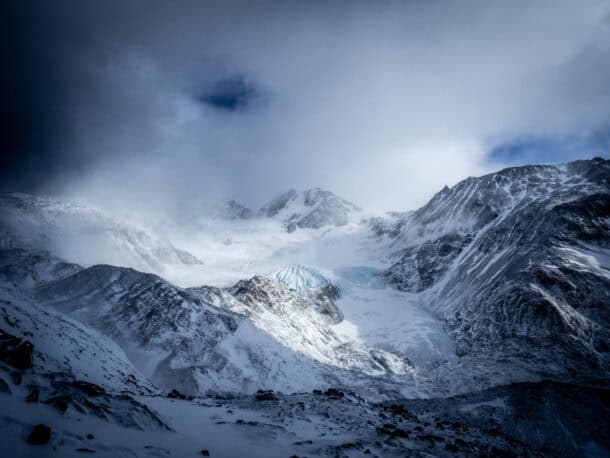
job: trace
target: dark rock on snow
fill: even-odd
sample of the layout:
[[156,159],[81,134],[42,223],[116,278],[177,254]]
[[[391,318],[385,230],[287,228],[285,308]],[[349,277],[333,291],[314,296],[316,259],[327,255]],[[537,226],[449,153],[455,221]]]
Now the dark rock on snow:
[[33,367],[33,361],[32,357],[34,347],[32,343],[23,339],[12,335],[0,330],[0,360],[18,369],[27,369]]
[[50,439],[51,435],[51,429],[49,426],[42,424],[36,424],[30,433],[27,439],[27,443],[33,445],[40,445],[48,443]]

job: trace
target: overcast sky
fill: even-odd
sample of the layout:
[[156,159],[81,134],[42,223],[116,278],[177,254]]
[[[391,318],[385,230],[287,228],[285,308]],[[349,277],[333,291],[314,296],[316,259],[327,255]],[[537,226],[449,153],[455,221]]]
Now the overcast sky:
[[2,189],[68,194],[88,199],[99,205],[119,205],[172,212],[202,201],[235,198],[253,207],[289,188],[325,187],[371,210],[406,210],[420,205],[444,185],[509,164],[562,161],[608,154],[610,143],[610,2],[603,0],[495,1],[310,2],[100,1],[13,1],[2,28],[5,63],[2,67]]

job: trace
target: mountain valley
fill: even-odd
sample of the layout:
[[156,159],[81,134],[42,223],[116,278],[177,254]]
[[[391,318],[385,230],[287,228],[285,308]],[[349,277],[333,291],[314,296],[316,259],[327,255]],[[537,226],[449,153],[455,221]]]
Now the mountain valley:
[[[185,226],[168,222],[143,229],[134,221],[121,221],[89,206],[40,196],[11,194],[0,197],[0,396],[6,408],[0,417],[3,441],[0,456],[17,449],[27,453],[29,432],[39,423],[52,426],[44,456],[80,456],[84,449],[108,456],[327,456],[609,456],[610,357],[610,161],[598,158],[561,164],[515,167],[462,181],[437,193],[426,205],[414,211],[374,215],[325,189],[290,190],[254,211],[232,200]],[[568,430],[571,440],[556,440],[559,431]]]

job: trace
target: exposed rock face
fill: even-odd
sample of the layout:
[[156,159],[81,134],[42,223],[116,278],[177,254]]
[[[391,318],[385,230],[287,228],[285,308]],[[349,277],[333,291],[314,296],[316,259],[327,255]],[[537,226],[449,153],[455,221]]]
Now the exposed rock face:
[[[441,456],[471,456],[481,454],[481,450],[487,448],[492,456],[582,456],[588,454],[587,449],[591,448],[604,457],[610,449],[610,441],[607,435],[609,424],[607,418],[599,415],[600,409],[606,411],[610,406],[610,393],[607,389],[584,387],[567,384],[544,381],[537,383],[519,383],[491,388],[483,391],[443,399],[399,401],[393,405],[409,412],[408,417],[393,414],[393,420],[404,419],[401,426],[410,432],[410,436],[419,442],[430,442]],[[427,420],[431,422],[432,428],[423,425]],[[419,428],[413,422],[414,418],[420,424]],[[482,442],[488,442],[488,447],[482,446]]]
[[402,290],[420,292],[434,285],[447,271],[453,261],[472,240],[472,235],[461,235],[453,233],[444,235],[434,240],[428,240],[419,245],[409,247],[395,254],[399,260],[384,272],[384,278],[391,284]]
[[269,400],[272,401],[278,399],[275,395],[272,390],[258,390],[254,398],[258,401],[265,401]]
[[385,224],[376,223],[374,228],[396,251],[391,257],[398,260],[385,272],[386,280],[399,288],[411,291],[430,290],[432,307],[445,318],[455,338],[473,353],[491,345],[495,348],[515,344],[517,348],[532,349],[536,341],[566,353],[565,366],[579,372],[579,366],[590,366],[593,373],[606,374],[610,358],[610,242],[610,161],[594,159],[557,166],[530,166],[507,169],[484,177],[467,179],[450,189],[446,187],[421,209]]
[[[255,275],[230,287],[179,288],[156,276],[125,268],[97,265],[87,269],[53,258],[44,251],[10,247],[0,251],[0,393],[10,415],[0,415],[0,434],[5,451],[12,432],[32,423],[33,411],[53,415],[52,432],[45,425],[36,426],[27,441],[35,445],[50,442],[56,453],[96,452],[110,455],[206,456],[222,449],[214,433],[225,434],[230,427],[231,440],[252,448],[254,435],[265,448],[290,446],[298,456],[607,456],[609,448],[610,166],[607,160],[579,161],[564,166],[531,166],[466,180],[452,188],[445,188],[422,210],[373,221],[374,233],[391,247],[385,282],[414,294],[386,290],[381,294],[346,282],[343,292],[331,280],[339,272],[326,275],[304,266],[290,266],[269,277]],[[445,320],[446,327],[457,341],[459,358],[451,355],[438,364],[415,369],[400,355],[408,354],[365,338],[364,320],[389,311],[389,294],[397,298],[397,313],[388,314],[399,328],[417,320],[402,308],[406,300],[423,300]],[[355,291],[377,308],[364,308],[366,318],[359,322],[343,321],[336,300],[344,293],[345,308],[357,306]],[[210,433],[203,444],[197,436],[189,449],[171,443],[186,439],[181,412],[189,411],[188,423]],[[519,383],[479,390],[507,380],[556,379],[587,382],[583,386],[551,382]],[[302,208],[315,208],[324,197],[315,192],[303,198]],[[154,445],[137,442],[131,449],[132,429],[142,430]],[[434,398],[401,399],[413,387]],[[338,335],[356,323],[357,341]],[[193,403],[192,395],[225,392]],[[15,439],[23,452],[29,430]],[[95,425],[95,437],[76,423]],[[435,338],[436,332],[418,334],[415,339]],[[437,397],[447,393],[468,392],[459,396]],[[282,221],[283,208],[273,215]],[[372,328],[379,335],[388,329]]]
[[360,210],[357,206],[337,196],[329,191],[318,188],[314,188],[304,191],[298,191],[291,189],[261,208],[260,213],[266,217],[280,218],[287,231],[292,232],[299,228],[319,229],[328,226],[341,226],[347,224],[351,215]]

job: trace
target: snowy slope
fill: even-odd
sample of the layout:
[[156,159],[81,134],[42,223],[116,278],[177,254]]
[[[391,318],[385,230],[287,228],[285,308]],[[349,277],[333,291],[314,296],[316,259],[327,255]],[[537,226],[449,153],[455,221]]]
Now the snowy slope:
[[132,362],[155,383],[167,390],[176,388],[185,393],[198,394],[213,391],[253,392],[263,387],[289,392],[298,389],[305,389],[324,384],[326,374],[323,368],[279,343],[241,316],[211,306],[189,291],[178,288],[156,276],[129,269],[100,265],[84,270],[70,277],[38,288],[33,294],[34,300],[61,311],[98,330],[114,340],[124,349]]
[[56,256],[84,265],[90,265],[103,262],[154,272],[163,272],[168,266],[201,264],[199,260],[189,253],[173,246],[171,242],[133,225],[120,222],[91,207],[27,194],[9,194],[0,196],[0,246],[7,248],[25,248],[49,251]]
[[70,319],[55,311],[46,309],[29,300],[16,290],[0,287],[0,312],[4,318],[1,328],[8,334],[31,341],[34,347],[32,372],[39,378],[79,379],[94,383],[114,391],[149,392],[154,389],[153,385],[134,367],[121,349],[109,339],[74,320]]

